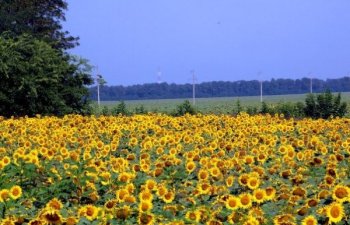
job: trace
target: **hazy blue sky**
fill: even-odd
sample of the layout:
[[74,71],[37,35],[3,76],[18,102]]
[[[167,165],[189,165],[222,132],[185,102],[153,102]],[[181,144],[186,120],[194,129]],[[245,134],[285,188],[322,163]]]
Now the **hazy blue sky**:
[[350,74],[350,0],[100,0],[68,0],[70,10],[66,13],[67,21],[63,27],[74,35],[79,36],[81,45],[71,52],[86,58],[94,65],[98,65],[100,72],[110,85],[125,85],[157,82],[157,71],[159,67],[162,73],[162,82],[189,83],[191,77],[190,70],[195,70],[199,82],[218,80],[229,81],[259,79],[258,72],[262,72],[261,79],[280,78],[299,78],[307,76],[310,71],[314,77],[323,78],[341,77]]

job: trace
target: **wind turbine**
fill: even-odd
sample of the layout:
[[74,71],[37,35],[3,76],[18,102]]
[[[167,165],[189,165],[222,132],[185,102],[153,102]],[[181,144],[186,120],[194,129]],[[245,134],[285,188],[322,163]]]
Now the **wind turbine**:
[[98,107],[100,110],[100,86],[104,85],[106,82],[103,78],[101,74],[99,72],[98,66],[96,66],[96,71],[97,71],[96,75],[97,91],[97,95]]
[[158,84],[162,83],[162,73],[160,69],[160,67],[158,67],[157,76],[157,82]]
[[195,73],[195,71],[193,70],[191,70],[192,76],[192,93],[193,97],[192,95],[193,101],[193,105],[195,105],[195,89],[196,91],[195,87],[197,79]]
[[261,76],[262,72],[260,70],[258,73],[259,83],[260,81],[260,101],[263,102],[263,82]]
[[309,72],[308,75],[310,79],[310,92],[312,95],[313,91],[313,83],[312,72]]

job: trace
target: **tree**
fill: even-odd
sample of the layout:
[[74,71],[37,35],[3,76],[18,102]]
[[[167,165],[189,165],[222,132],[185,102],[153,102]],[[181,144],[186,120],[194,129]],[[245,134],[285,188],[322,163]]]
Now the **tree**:
[[177,106],[175,112],[173,112],[173,115],[176,116],[182,116],[186,114],[190,114],[192,115],[196,114],[196,110],[195,109],[189,101],[190,100],[185,100],[184,102],[178,105]]
[[333,115],[335,116],[344,117],[347,112],[347,103],[345,102],[341,102],[341,95],[339,92],[338,94],[335,98],[334,96],[333,111]]
[[235,103],[235,107],[233,113],[235,115],[236,115],[240,114],[244,109],[241,104],[241,102],[238,98]]
[[315,95],[310,93],[311,94],[308,94],[305,100],[305,105],[304,112],[305,116],[315,118],[319,115],[316,114],[318,113],[317,110],[316,104]]
[[3,34],[0,39],[0,114],[4,116],[22,116],[27,115],[32,116],[36,114],[51,115],[62,115],[70,113],[88,113],[89,109],[88,94],[88,90],[85,85],[93,84],[89,73],[92,68],[87,65],[87,61],[76,57],[71,56],[53,48],[47,43],[43,41],[35,39],[29,35],[23,35],[19,36],[14,39]]
[[29,34],[36,38],[44,41],[48,43],[56,49],[66,50],[75,47],[78,43],[78,38],[69,35],[68,31],[62,31],[61,21],[65,21],[65,10],[67,10],[67,2],[64,0],[0,0],[0,34],[7,31],[10,31],[12,36],[15,37],[24,34]]
[[333,95],[330,90],[327,90],[323,93],[319,94],[316,96],[313,94],[309,94],[306,99],[305,102],[305,106],[304,111],[306,116],[314,118],[320,118],[327,119],[333,116],[333,117],[340,116],[338,117],[343,117],[347,112],[347,105],[345,102],[341,102],[341,95],[339,92],[337,96]]

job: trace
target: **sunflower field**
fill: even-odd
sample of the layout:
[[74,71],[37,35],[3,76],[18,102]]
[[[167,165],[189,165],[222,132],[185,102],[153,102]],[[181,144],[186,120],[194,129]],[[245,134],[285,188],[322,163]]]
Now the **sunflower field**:
[[128,116],[89,116],[71,115],[60,118],[56,117],[14,118],[8,119],[0,118],[0,225],[51,225],[64,224],[68,225],[142,224],[242,224],[246,225],[269,224],[283,225],[350,224],[350,146],[350,119],[315,120],[307,119],[286,119],[282,116],[256,115],[241,114],[235,117],[227,115],[188,115],[176,117],[158,114]]

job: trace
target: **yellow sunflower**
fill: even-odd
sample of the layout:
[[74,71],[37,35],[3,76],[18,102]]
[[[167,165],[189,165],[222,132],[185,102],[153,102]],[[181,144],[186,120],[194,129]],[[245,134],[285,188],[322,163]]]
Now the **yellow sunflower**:
[[40,218],[46,222],[46,224],[56,225],[57,224],[62,224],[63,220],[62,221],[62,217],[59,211],[54,209],[45,209]]
[[253,193],[253,200],[258,203],[261,203],[265,201],[266,200],[267,200],[266,194],[265,190],[261,189],[255,189]]
[[226,180],[225,183],[226,181],[226,186],[229,187],[231,187],[233,184],[235,179],[234,176],[229,176],[229,178],[228,176]]
[[276,189],[272,187],[268,187],[265,189],[266,195],[266,199],[269,200],[273,200],[275,198],[276,194]]
[[22,195],[22,190],[20,186],[16,185],[17,186],[13,186],[9,191],[9,194],[12,199],[17,199],[21,197]]
[[345,212],[344,214],[344,209],[342,204],[340,203],[335,202],[333,203],[327,207],[326,213],[328,218],[329,218],[329,221],[332,222],[336,223],[341,221],[343,219]]
[[152,202],[148,201],[141,201],[139,204],[139,211],[142,212],[148,212],[152,210],[153,206]]
[[164,195],[163,194],[162,198],[165,203],[170,203],[174,200],[175,196],[175,193],[171,191],[169,191]]
[[79,216],[85,217],[89,220],[92,221],[97,218],[98,214],[98,210],[99,211],[97,207],[93,205],[87,205],[80,208],[78,212]]
[[244,193],[239,196],[240,203],[240,207],[246,209],[251,207],[252,205],[252,198],[251,194],[247,193]]
[[190,161],[186,163],[186,170],[188,173],[192,173],[196,168],[196,163],[192,161]]
[[78,219],[75,217],[69,217],[65,220],[65,224],[68,225],[76,225],[78,223]]
[[7,189],[4,189],[0,190],[0,202],[3,202],[7,200],[10,196],[9,190]]
[[318,223],[317,219],[312,215],[310,215],[308,216],[302,220],[302,221],[301,225],[317,225]]
[[342,203],[348,201],[350,197],[350,188],[346,187],[348,186],[340,185],[336,185],[333,190],[332,196],[335,201]]
[[259,225],[260,224],[259,219],[258,221],[255,217],[249,216],[247,220],[245,221],[243,225]]
[[249,177],[247,184],[248,188],[252,189],[253,190],[257,189],[259,187],[260,183],[260,181],[258,177]]
[[150,225],[154,224],[154,219],[155,221],[154,215],[149,213],[140,213],[138,217],[138,224],[143,225]]
[[56,210],[60,210],[63,206],[62,202],[58,199],[56,198],[54,198],[50,200],[46,205],[46,207],[51,208]]
[[239,208],[240,206],[240,199],[237,197],[233,196],[229,196],[226,200],[225,205],[227,206],[225,207],[231,210],[235,210]]
[[195,210],[197,211],[188,211],[185,216],[186,219],[191,221],[196,222],[198,223],[200,220],[200,216],[201,216],[199,211]]

